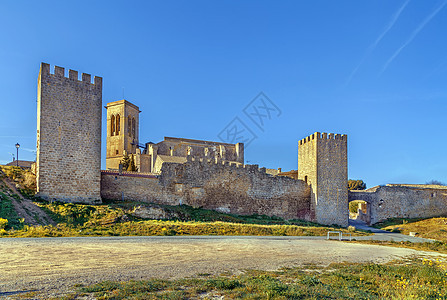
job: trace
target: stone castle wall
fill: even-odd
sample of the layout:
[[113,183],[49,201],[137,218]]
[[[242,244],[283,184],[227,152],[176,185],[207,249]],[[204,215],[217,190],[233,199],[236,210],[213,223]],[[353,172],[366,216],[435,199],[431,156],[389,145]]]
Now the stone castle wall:
[[[347,135],[316,133],[299,141],[297,180],[283,176],[272,176],[256,165],[244,165],[244,147],[242,143],[232,144],[169,137],[157,144],[147,144],[145,154],[135,147],[138,142],[139,108],[123,100],[108,104],[107,136],[109,140],[107,150],[107,168],[116,169],[124,152],[138,154],[134,156],[141,171],[154,171],[155,158],[159,158],[160,174],[101,171],[101,134],[102,78],[97,76],[91,84],[91,75],[83,73],[80,81],[77,72],[70,69],[66,78],[64,68],[56,66],[52,75],[49,65],[42,62],[38,79],[37,155],[36,166],[37,195],[43,198],[70,202],[99,203],[101,198],[132,200],[172,205],[185,204],[241,215],[261,214],[291,219],[303,219],[329,225],[335,224],[348,226],[348,201],[363,200],[369,203],[367,213],[372,223],[392,218],[424,218],[447,214],[447,188],[421,185],[387,185],[359,192],[347,192]],[[112,130],[112,115],[120,115],[119,129]]]
[[347,136],[338,134],[329,134],[326,136],[324,132],[319,139],[317,137],[318,145],[318,167],[317,171],[318,177],[318,193],[319,204],[316,210],[316,219],[323,224],[336,224],[344,226],[348,226],[349,209],[348,208],[348,193],[347,184],[348,180],[347,163]]
[[158,176],[150,174],[131,172],[124,172],[120,173],[117,171],[101,171],[101,196],[103,199],[124,200],[131,200],[151,203],[155,203],[173,205],[179,205],[179,200],[177,195],[170,193],[160,184]]
[[447,187],[443,186],[421,185],[388,185],[371,188],[365,191],[349,191],[349,201],[360,200],[366,201],[369,206],[370,219],[371,224],[383,221],[390,218],[426,218],[447,215]]
[[348,179],[347,172],[347,135],[321,133],[317,132],[299,141],[298,150],[298,178],[308,183],[311,188],[311,207],[315,214],[315,220],[319,223],[329,225],[335,224],[343,226],[348,226],[348,196],[347,183]]
[[246,165],[245,168],[234,165],[195,160],[184,164],[168,163],[163,164],[161,175],[157,176],[150,175],[142,176],[137,173],[125,173],[121,176],[116,172],[102,172],[102,197],[112,199],[127,199],[173,205],[183,204],[230,213],[244,215],[258,214],[281,217],[287,219],[301,219],[312,220],[312,215],[310,211],[310,190],[304,182],[286,177],[276,177],[266,174],[264,168],[259,169],[257,165]]
[[94,77],[94,84],[91,83],[91,75],[83,73],[82,80],[78,80],[78,71],[69,70],[69,78],[64,76],[65,68],[55,67],[54,74],[50,74],[50,66],[42,62],[38,79],[38,110],[36,171],[37,181],[37,192],[40,197],[47,199],[57,199],[63,201],[92,203],[100,201],[101,133],[102,77]]

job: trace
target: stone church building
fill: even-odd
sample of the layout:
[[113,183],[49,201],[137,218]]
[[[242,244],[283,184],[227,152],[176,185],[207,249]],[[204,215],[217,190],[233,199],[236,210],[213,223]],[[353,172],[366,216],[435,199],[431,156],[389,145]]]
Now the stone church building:
[[106,170],[118,170],[120,162],[123,160],[124,155],[134,155],[135,162],[139,172],[146,173],[153,173],[160,174],[163,163],[169,162],[176,163],[185,163],[188,155],[198,159],[215,159],[225,162],[244,164],[244,143],[233,144],[171,137],[165,137],[164,140],[156,144],[150,143],[140,144],[139,139],[139,113],[141,112],[138,107],[126,100],[120,100],[107,104],[107,133]]

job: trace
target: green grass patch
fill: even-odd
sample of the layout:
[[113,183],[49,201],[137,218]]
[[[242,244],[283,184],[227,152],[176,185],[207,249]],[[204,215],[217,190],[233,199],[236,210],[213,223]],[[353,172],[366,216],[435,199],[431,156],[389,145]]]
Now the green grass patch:
[[311,265],[295,268],[286,268],[276,272],[258,271],[252,270],[240,275],[215,276],[170,280],[154,279],[138,281],[115,282],[107,281],[92,285],[78,288],[77,295],[90,295],[100,299],[210,299],[221,297],[228,299],[447,299],[447,264],[439,260],[415,259],[402,260],[382,265],[370,263],[335,263],[325,267]]
[[[292,221],[286,221],[279,218],[263,216],[240,216],[228,215],[212,211],[183,206],[169,208],[183,213],[177,213],[178,218],[174,220],[147,220],[134,217],[129,214],[135,205],[131,206],[127,203],[116,203],[110,202],[100,205],[90,205],[53,202],[35,202],[54,220],[59,224],[55,226],[24,226],[18,230],[2,232],[3,237],[36,237],[101,236],[162,236],[185,235],[215,235],[292,236],[321,236],[332,230],[349,231],[345,229],[327,227],[312,223],[298,220]],[[365,232],[354,232],[353,235],[365,235]]]
[[[285,220],[282,218],[274,216],[258,215],[256,214],[245,216],[223,213],[213,210],[201,208],[196,208],[186,205],[180,205],[176,206],[156,204],[156,206],[163,208],[167,212],[177,216],[172,218],[173,220],[184,221],[211,222],[217,221],[226,222],[248,224],[279,225],[297,225],[302,226],[325,227],[325,225],[303,220]],[[130,210],[139,205],[146,206],[149,204],[145,202],[127,201],[106,200],[102,202],[112,208],[121,209],[125,211]],[[334,228],[342,228],[339,226],[333,225]]]
[[19,218],[19,217],[16,212],[12,203],[10,196],[3,192],[0,192],[0,218],[8,220],[6,227],[4,229],[0,229],[0,236],[5,233],[5,230],[13,230],[11,231],[17,230],[23,228],[23,219]]
[[330,230],[334,230],[334,228],[326,227],[306,227],[294,225],[267,225],[247,224],[220,222],[193,222],[149,220],[143,221],[129,221],[120,223],[104,224],[93,224],[92,220],[81,225],[72,225],[64,223],[60,223],[56,226],[32,226],[24,225],[21,230],[7,231],[2,233],[2,237],[43,237],[96,236],[163,236],[186,235],[214,235],[247,236],[323,236]]

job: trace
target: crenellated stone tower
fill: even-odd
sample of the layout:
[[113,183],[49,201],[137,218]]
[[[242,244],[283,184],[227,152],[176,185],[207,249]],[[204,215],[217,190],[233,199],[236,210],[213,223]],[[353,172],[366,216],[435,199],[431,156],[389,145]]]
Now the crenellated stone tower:
[[137,106],[125,100],[121,100],[108,103],[105,107],[107,110],[107,136],[106,169],[118,169],[120,161],[122,160],[125,152],[129,155],[132,154],[136,154],[138,147],[137,147],[139,140],[139,113],[141,112]]
[[78,71],[69,70],[69,78],[65,77],[64,68],[55,66],[54,74],[50,74],[50,64],[41,63],[38,79],[37,134],[37,153],[36,164],[37,186],[37,195],[46,199],[55,199],[70,202],[97,203],[101,201],[100,195],[101,165],[101,118],[102,96],[102,78],[94,76],[94,83],[91,83],[91,75],[82,73],[82,80],[78,80]]
[[298,178],[306,182],[311,188],[311,211],[315,212],[314,220],[319,223],[329,225],[335,224],[343,226],[348,226],[348,194],[347,183],[348,179],[347,172],[347,135],[346,135],[317,132],[299,141],[298,150]]

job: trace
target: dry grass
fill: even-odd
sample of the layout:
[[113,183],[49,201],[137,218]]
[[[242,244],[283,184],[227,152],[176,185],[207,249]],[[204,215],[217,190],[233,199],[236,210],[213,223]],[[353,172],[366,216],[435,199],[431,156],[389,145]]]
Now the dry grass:
[[[193,222],[171,221],[147,220],[143,221],[129,221],[121,223],[92,225],[91,223],[87,225],[72,225],[64,223],[60,223],[56,226],[32,226],[24,225],[22,229],[16,230],[1,231],[0,236],[7,237],[58,237],[81,236],[162,236],[185,235],[220,235],[243,236],[323,236],[329,231],[335,229],[328,227],[308,227],[292,225],[270,225],[244,224],[221,222]],[[361,235],[364,233],[359,232],[355,235]]]
[[[7,237],[58,237],[81,236],[157,236],[188,235],[226,235],[237,236],[241,235],[264,236],[324,236],[328,231],[337,230],[348,233],[348,229],[329,227],[303,222],[294,221],[296,224],[281,219],[264,216],[250,217],[226,216],[220,213],[182,206],[183,213],[186,219],[194,218],[195,220],[188,221],[176,220],[150,220],[137,218],[127,214],[132,208],[125,209],[111,204],[105,205],[93,205],[58,203],[36,202],[39,206],[47,212],[58,224],[57,226],[32,226],[24,225],[18,228],[0,231],[0,236]],[[367,235],[368,233],[358,231],[350,233],[354,235]],[[219,221],[222,219],[230,219],[234,222]]]
[[381,223],[375,224],[374,228],[375,227],[385,230],[389,231],[400,232],[407,235],[411,232],[416,232],[417,236],[425,238],[433,239],[447,243],[447,217],[436,217],[438,218],[422,219],[397,219],[391,220]]

